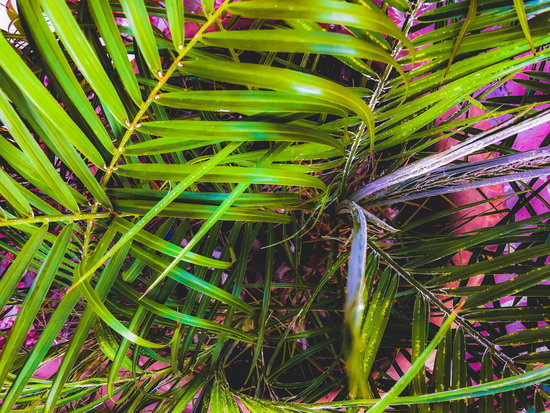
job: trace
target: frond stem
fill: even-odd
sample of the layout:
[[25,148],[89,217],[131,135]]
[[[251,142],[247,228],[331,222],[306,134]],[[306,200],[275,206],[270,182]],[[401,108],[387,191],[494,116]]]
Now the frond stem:
[[[204,33],[218,18],[230,0],[225,0],[223,4],[210,16],[208,20],[199,30],[181,51],[163,76],[160,77],[158,84],[154,87],[146,101],[142,103],[140,109],[128,127],[118,147],[114,150],[114,154],[110,164],[106,169],[101,188],[105,189],[110,180],[113,173],[116,169],[116,164],[123,153],[127,143],[134,131],[140,127],[139,123],[151,104],[156,98],[158,93],[178,67],[181,61],[200,39]],[[88,219],[84,241],[83,250],[84,257],[87,253],[91,237],[91,232],[94,224],[95,218]],[[92,210],[92,214],[97,213],[100,205],[96,200]]]

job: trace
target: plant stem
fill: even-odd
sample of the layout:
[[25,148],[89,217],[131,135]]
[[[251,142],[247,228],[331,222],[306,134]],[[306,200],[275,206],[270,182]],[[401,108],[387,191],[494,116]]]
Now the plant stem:
[[[386,88],[389,76],[393,68],[394,67],[390,65],[386,65],[383,73],[372,95],[369,104],[369,106],[373,111],[380,97],[380,96],[385,89]],[[415,6],[414,10],[407,17],[403,26],[402,31],[406,37],[414,22],[417,14],[417,13],[422,5],[423,5],[424,1],[418,1]],[[397,42],[393,49],[392,53],[392,57],[396,57],[398,53],[402,51],[404,45],[401,41],[397,40]]]
[[[346,196],[347,187],[347,183],[353,171],[351,170],[353,162],[360,147],[365,129],[365,124],[361,123],[347,157],[343,173],[339,192],[341,197]],[[392,72],[393,66],[387,64],[383,73],[372,95],[368,105],[373,112],[383,91],[385,90],[390,73]],[[407,35],[415,19],[414,17],[423,3],[423,1],[419,1],[416,5],[412,13],[407,17],[403,29],[405,36]],[[401,41],[398,40],[392,51],[392,57],[395,57],[402,50],[404,46]],[[368,132],[373,134],[375,130]]]
[[[116,169],[116,165],[125,148],[128,141],[133,133],[134,130],[140,127],[139,122],[157,96],[158,93],[178,67],[181,61],[200,39],[206,30],[214,23],[225,8],[230,0],[225,0],[223,4],[219,7],[217,11],[210,16],[208,20],[199,30],[181,51],[164,75],[160,77],[158,84],[154,87],[146,101],[142,103],[140,109],[130,124],[121,141],[119,147],[115,149],[113,157],[110,164],[107,168],[101,185],[101,189],[105,189],[110,180],[113,173]],[[91,238],[91,233],[95,219],[96,218],[88,219],[83,248],[83,256],[87,255],[89,243]],[[99,204],[96,200],[93,207],[92,214],[95,214],[99,208]]]

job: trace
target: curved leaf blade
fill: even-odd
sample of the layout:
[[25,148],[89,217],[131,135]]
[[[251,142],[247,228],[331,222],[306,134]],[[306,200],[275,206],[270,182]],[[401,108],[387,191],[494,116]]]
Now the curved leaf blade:
[[2,387],[9,372],[36,316],[41,307],[52,282],[57,273],[57,271],[66,252],[70,239],[73,234],[73,223],[65,227],[50,250],[46,259],[42,265],[24,302],[17,316],[7,341],[4,346],[0,358],[0,387]]
[[[132,240],[143,244],[159,252],[175,258],[181,251],[182,248],[167,241],[145,230],[141,229],[132,234]],[[228,269],[232,264],[232,262],[222,261],[207,257],[192,252],[188,252],[183,260],[196,265],[219,269]],[[124,235],[133,229],[133,224],[119,217],[116,217],[111,225]]]
[[40,175],[38,178],[44,179],[44,185],[54,192],[61,201],[63,205],[73,212],[78,212],[79,208],[74,198],[68,188],[31,134],[11,105],[5,93],[0,88],[0,118],[5,126],[10,132],[18,144]]
[[499,284],[487,287],[468,298],[464,306],[464,309],[473,309],[480,306],[517,293],[526,289],[537,285],[541,282],[549,278],[550,266],[544,266],[506,281]]
[[[257,209],[237,207],[232,207],[219,218],[224,220],[233,221],[265,222],[284,223],[289,223],[290,219],[288,216],[275,212],[257,210]],[[216,210],[216,206],[178,203],[174,202],[162,210],[157,216],[196,219],[208,219]],[[113,201],[113,206],[115,211],[129,213],[139,215],[144,215],[158,202],[152,201],[142,201],[138,204],[134,201]]]
[[408,83],[408,78],[402,68],[386,50],[378,46],[349,35],[323,31],[274,29],[274,30],[238,31],[229,31],[206,33],[200,41],[208,45],[230,48],[261,51],[296,53],[313,53],[361,58],[379,61],[393,66],[401,75],[404,80]]
[[[250,315],[254,314],[252,307],[247,303],[224,290],[211,284],[180,268],[174,266],[167,275],[176,281],[212,298],[231,305]],[[137,246],[133,246],[132,249],[134,256],[155,270],[162,273],[171,261],[159,257]]]
[[134,72],[118,30],[108,0],[89,0],[89,6],[99,31],[116,69],[127,91],[136,105],[141,105],[142,99],[136,76]]
[[0,282],[0,307],[4,308],[14,290],[24,274],[27,270],[46,235],[48,230],[48,225],[43,225],[39,228],[38,228],[26,243],[18,254],[16,259],[10,266]]
[[369,8],[359,5],[336,1],[320,0],[302,0],[298,1],[290,0],[256,0],[229,4],[228,12],[250,17],[280,20],[305,20],[347,25],[390,35],[402,41],[413,54],[414,47],[393,21],[378,8]]
[[300,95],[296,93],[256,91],[246,90],[221,90],[219,91],[193,91],[164,93],[159,95],[155,102],[161,105],[174,108],[202,110],[222,112],[257,113],[273,112],[296,113],[328,113],[345,117],[349,114],[344,108],[332,102]]
[[[454,320],[460,310],[458,306],[442,325],[438,332],[434,338],[422,353],[420,357],[412,364],[410,368],[399,380],[384,397],[374,405],[370,411],[372,413],[382,413],[386,408],[394,403],[400,394],[407,386],[424,366],[426,361],[451,327]],[[420,396],[416,398],[419,399],[424,396]]]
[[[281,209],[300,204],[300,197],[298,193],[245,193],[241,195],[233,205],[243,207],[255,207],[260,206]],[[126,199],[134,199],[137,203],[141,200],[160,200],[169,192],[165,190],[136,189],[114,188],[107,190],[107,194],[116,197],[120,197]],[[183,192],[178,196],[174,202],[185,202],[204,205],[220,205],[229,195],[228,193],[206,192]]]
[[470,0],[470,4],[469,6],[468,13],[464,21],[458,36],[453,45],[447,66],[446,71],[445,69],[444,77],[446,76],[458,51],[459,48],[464,38],[470,29],[476,16],[477,12],[477,0]]
[[182,149],[194,144],[194,140],[245,142],[263,141],[302,142],[315,143],[328,146],[338,150],[343,155],[344,149],[341,143],[327,134],[313,129],[276,123],[252,122],[228,122],[206,121],[197,122],[193,121],[157,121],[142,123],[140,130],[144,133],[164,137],[164,139],[157,139],[130,146],[125,150],[125,154],[132,155],[138,155],[156,153],[164,153]]
[[63,132],[67,139],[87,157],[93,163],[101,169],[104,165],[104,161],[97,150],[88,139],[35,76],[28,66],[24,63],[16,52],[3,36],[0,36],[0,53],[3,57],[0,61],[0,65],[10,79],[18,86],[20,90],[29,100],[37,111],[42,113],[56,128]]
[[536,51],[534,46],[533,39],[530,32],[523,0],[513,0],[514,5],[522,30],[527,41],[531,49],[532,53],[536,56]]
[[29,357],[22,368],[18,373],[7,394],[2,401],[0,408],[0,413],[6,413],[11,412],[18,399],[23,392],[27,384],[39,366],[73,310],[80,297],[79,291],[74,291],[69,293],[64,297],[44,330],[41,334]]
[[0,167],[0,193],[8,203],[12,205],[15,210],[20,214],[24,216],[29,216],[33,214],[31,208],[24,195],[20,189],[19,185]]
[[[428,335],[429,323],[429,307],[425,299],[421,294],[417,294],[413,312],[412,337],[412,344],[411,364],[421,357],[422,353],[425,349]],[[413,387],[414,395],[428,394],[426,380],[426,374],[424,368],[419,370],[419,371],[413,380]],[[419,404],[418,406],[420,413],[429,413],[430,410],[429,405],[423,404]]]
[[[212,182],[255,183],[259,183],[277,185],[286,185],[310,187],[321,189],[325,189],[326,185],[318,178],[304,174],[300,174],[293,171],[291,166],[287,166],[279,168],[251,168],[224,166],[212,167],[211,171],[205,174],[196,181],[199,182]],[[180,181],[192,175],[196,170],[196,166],[190,165],[144,164],[130,164],[126,165],[121,165],[116,172],[118,175],[143,179],[147,179],[167,181],[175,180]]]
[[33,39],[41,53],[41,58],[45,59],[50,69],[54,74],[66,93],[107,150],[111,153],[114,147],[110,137],[101,121],[95,112],[72,70],[49,27],[45,20],[40,7],[36,7],[30,0],[20,0],[18,5],[32,35]]
[[147,10],[142,0],[121,0],[120,3],[132,30],[132,32],[136,38],[150,71],[159,79],[162,75],[162,68],[155,38],[149,18]]
[[185,37],[185,25],[184,2],[177,0],[166,0],[165,4],[167,16],[168,21],[173,42],[176,50],[182,50],[184,45]]
[[124,107],[109,78],[100,63],[96,55],[82,31],[73,17],[71,12],[66,2],[62,0],[41,0],[42,6],[49,17],[64,45],[83,75],[100,98],[102,102],[109,110],[121,125],[126,125],[128,122],[128,116]]
[[187,74],[209,79],[280,91],[303,94],[310,97],[332,101],[339,105],[349,108],[359,115],[368,127],[372,141],[374,138],[374,117],[372,112],[365,102],[350,90],[331,81],[307,74],[284,69],[255,64],[226,62],[222,66],[217,62],[199,60],[182,62],[181,71]]

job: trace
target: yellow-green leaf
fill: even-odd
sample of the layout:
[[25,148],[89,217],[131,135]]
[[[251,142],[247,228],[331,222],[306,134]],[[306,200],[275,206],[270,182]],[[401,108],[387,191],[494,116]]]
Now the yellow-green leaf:
[[530,32],[526,14],[523,0],[513,0],[514,5],[522,30],[527,41],[532,51],[533,55],[536,55],[536,51],[534,46],[533,39]]
[[173,43],[177,50],[182,50],[184,45],[185,35],[185,23],[184,6],[184,2],[180,0],[166,0],[165,2],[166,12]]
[[151,24],[149,20],[149,16],[143,0],[121,0],[120,3],[130,26],[148,66],[150,71],[159,79],[162,75],[162,68],[155,38]]
[[127,52],[116,25],[109,2],[108,0],[89,0],[88,4],[102,38],[117,71],[125,87],[132,99],[137,105],[141,105],[142,99],[141,94],[137,80],[131,64],[128,58]]
[[128,121],[128,117],[121,100],[114,88],[111,80],[103,68],[90,44],[74,18],[67,4],[64,0],[40,0],[43,6],[64,45],[83,75],[105,105],[120,124],[126,125]]
[[32,215],[32,210],[30,206],[25,197],[21,191],[18,184],[0,167],[0,195],[3,196],[6,201],[11,204],[16,211],[20,214],[24,216],[28,216]]
[[477,13],[477,0],[470,0],[470,4],[469,6],[468,13],[464,21],[459,34],[453,46],[447,67],[444,74],[444,78],[446,76],[451,66],[453,61],[464,38],[470,29],[471,25],[472,25]]
[[18,86],[20,90],[32,103],[35,109],[43,114],[59,130],[65,135],[68,140],[99,168],[103,168],[104,162],[98,151],[53,97],[35,76],[31,70],[23,61],[18,54],[2,35],[0,38],[0,65],[10,79]]

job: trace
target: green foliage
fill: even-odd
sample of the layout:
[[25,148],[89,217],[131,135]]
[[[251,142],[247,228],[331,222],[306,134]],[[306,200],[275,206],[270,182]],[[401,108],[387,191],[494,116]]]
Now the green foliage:
[[[533,188],[539,177],[550,175],[549,137],[536,149],[522,152],[511,148],[518,134],[550,122],[548,76],[543,67],[550,55],[550,1],[467,1],[433,4],[392,0],[380,6],[372,1],[289,0],[203,1],[201,7],[180,1],[124,0],[21,0],[7,11],[18,33],[1,32],[0,47],[0,248],[3,267],[0,280],[0,308],[6,323],[0,356],[0,413],[13,411],[214,412],[288,412],[381,411],[437,412],[542,411],[550,398],[548,390],[550,327],[536,323],[550,320],[547,257],[550,213],[538,214],[529,202],[535,198],[550,208],[541,194],[547,184]],[[513,79],[528,89],[524,96],[488,97],[526,67],[528,79]],[[504,216],[496,225],[459,234],[461,226],[495,212]],[[478,190],[483,200],[447,208],[450,193]],[[513,192],[490,198],[479,188],[508,182]],[[428,148],[449,136],[459,141],[450,149],[436,154]],[[55,373],[43,380],[35,372],[53,361],[61,363]],[[491,152],[501,155],[467,163],[468,157]],[[508,334],[508,323],[520,322],[526,329]],[[453,258],[466,252],[469,261],[457,266]],[[514,275],[495,286],[495,274]],[[497,208],[516,195],[517,201],[511,208]],[[524,206],[531,218],[515,219]],[[31,332],[38,331],[36,342],[25,343]],[[513,306],[503,308],[501,299],[508,297]],[[402,16],[400,26],[389,16]],[[495,126],[481,130],[487,120]]]

